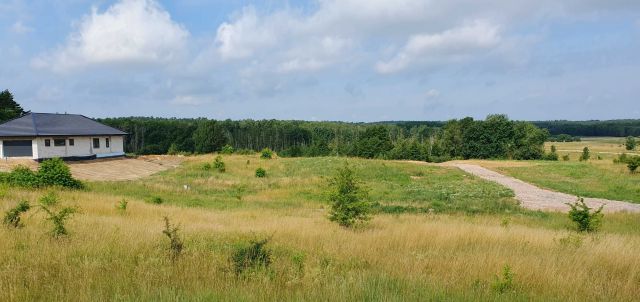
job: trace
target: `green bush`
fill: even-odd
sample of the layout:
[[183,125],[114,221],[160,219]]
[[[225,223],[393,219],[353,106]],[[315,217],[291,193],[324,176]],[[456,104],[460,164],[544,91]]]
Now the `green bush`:
[[630,157],[625,153],[621,153],[623,154],[618,155],[618,157],[613,159],[613,163],[617,164],[622,163],[627,163],[627,162]]
[[125,212],[127,209],[128,205],[128,201],[124,199],[121,199],[116,206],[116,210],[117,209],[120,211]]
[[562,158],[563,160],[564,161],[569,161],[570,159],[570,158],[569,154],[565,154],[565,156],[564,154]]
[[627,166],[629,170],[631,173],[635,173],[637,169],[640,165],[640,156],[632,156],[634,157],[630,157],[627,161]]
[[230,145],[227,144],[222,147],[220,153],[223,154],[233,154],[234,152],[234,148]]
[[210,163],[205,163],[203,166],[203,170],[207,171],[211,170],[212,167]]
[[604,205],[601,206],[596,210],[592,212],[592,208],[588,207],[585,202],[583,198],[579,198],[577,202],[573,203],[567,203],[571,208],[568,214],[569,218],[575,223],[579,232],[596,232],[600,227],[602,222],[603,216],[602,212]]
[[217,156],[214,161],[213,167],[218,171],[222,173],[223,173],[226,171],[225,164],[222,160],[222,158],[221,156]]
[[154,196],[149,199],[150,204],[151,203],[156,204],[161,204],[165,201],[160,197],[158,196]]
[[336,175],[329,181],[330,187],[329,199],[331,203],[331,209],[329,219],[336,222],[340,225],[346,227],[350,227],[357,223],[363,222],[370,219],[369,215],[372,205],[366,200],[368,196],[368,192],[364,189],[356,178],[354,171],[346,164],[343,168],[337,168]]
[[248,245],[244,245],[237,247],[231,256],[231,261],[233,265],[234,272],[238,275],[249,269],[262,268],[268,268],[271,263],[271,251],[266,246],[269,240],[270,239],[256,240],[255,239],[250,241]]
[[18,228],[22,227],[21,218],[21,214],[26,213],[30,208],[30,204],[26,201],[20,201],[17,206],[13,208],[6,212],[3,221],[3,223],[9,227]]
[[271,159],[273,156],[273,152],[272,150],[268,148],[263,148],[265,149],[262,149],[260,158],[265,159]]
[[40,180],[37,173],[24,166],[19,165],[14,168],[7,178],[8,182],[12,185],[31,188],[39,187],[41,185]]
[[633,150],[636,148],[637,144],[637,142],[636,140],[633,136],[629,136],[626,138],[625,145],[626,150]]
[[176,155],[180,152],[179,151],[178,147],[176,143],[172,143],[169,147],[167,153],[169,155]]
[[496,276],[496,279],[493,284],[493,289],[501,294],[510,291],[514,290],[514,274],[511,269],[510,265],[504,265],[502,275],[501,277]]
[[257,168],[255,172],[255,176],[259,178],[263,178],[266,177],[266,170],[260,167],[261,168]]
[[552,144],[551,148],[550,153],[546,153],[543,158],[543,159],[553,161],[557,161],[559,157],[558,158],[557,150],[554,144],[553,146]]
[[184,245],[178,233],[179,227],[177,226],[172,226],[168,217],[165,216],[164,219],[165,223],[165,227],[163,233],[169,238],[170,242],[169,251],[170,258],[173,262],[180,256],[183,249]]
[[40,185],[45,186],[62,186],[62,187],[78,189],[83,188],[83,185],[80,181],[73,178],[69,168],[62,159],[58,158],[54,158],[43,161],[40,165],[38,172],[38,176],[40,181]]
[[586,161],[590,159],[590,151],[588,147],[584,147],[581,155],[579,159],[581,161]]
[[55,237],[59,237],[68,234],[65,223],[72,215],[79,212],[79,209],[75,207],[64,207],[57,211],[58,201],[56,194],[51,192],[41,198],[39,202],[39,207],[44,211],[47,216],[48,217],[44,218],[52,223],[52,228],[50,232],[51,236]]

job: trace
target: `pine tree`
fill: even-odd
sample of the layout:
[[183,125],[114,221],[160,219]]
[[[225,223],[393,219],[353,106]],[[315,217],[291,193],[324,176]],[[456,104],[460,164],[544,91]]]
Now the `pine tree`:
[[16,102],[15,102],[12,94],[9,90],[5,90],[0,93],[0,123],[22,116],[26,113],[22,107]]

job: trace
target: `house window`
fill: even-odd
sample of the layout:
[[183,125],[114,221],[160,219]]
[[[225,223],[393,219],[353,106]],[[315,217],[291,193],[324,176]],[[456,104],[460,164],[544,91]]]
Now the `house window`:
[[111,139],[107,138],[105,140],[105,146],[106,148],[110,148],[110,140]]
[[100,142],[99,138],[93,138],[93,148],[97,149],[100,148]]
[[58,147],[65,146],[66,144],[66,140],[64,139],[54,139],[54,146]]
[[44,142],[46,147],[50,147],[51,146],[50,139],[45,139]]
[[74,146],[74,139],[70,139],[68,140],[69,142],[69,146]]

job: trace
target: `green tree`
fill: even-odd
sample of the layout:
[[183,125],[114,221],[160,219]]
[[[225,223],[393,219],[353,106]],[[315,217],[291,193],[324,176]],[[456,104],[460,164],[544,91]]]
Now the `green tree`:
[[200,153],[211,153],[220,150],[226,143],[227,139],[224,133],[224,129],[215,121],[201,121],[193,133],[193,139],[195,148],[195,152]]
[[0,123],[2,123],[12,119],[17,118],[27,113],[14,99],[13,94],[9,90],[5,90],[0,93]]
[[581,161],[586,161],[590,159],[590,151],[588,147],[584,147],[581,155],[579,159]]
[[636,148],[637,144],[636,139],[632,136],[628,136],[626,139],[625,144],[626,150],[633,150]]
[[358,140],[356,144],[356,155],[365,158],[371,158],[385,156],[393,147],[389,133],[389,131],[387,127],[381,125],[377,126],[368,127]]
[[342,226],[346,227],[350,227],[357,223],[366,221],[370,218],[369,214],[371,205],[367,200],[368,194],[361,184],[356,178],[354,171],[347,164],[343,167],[338,169],[335,176],[330,181],[331,190],[329,195],[329,199],[331,203],[331,209],[329,219],[336,222]]

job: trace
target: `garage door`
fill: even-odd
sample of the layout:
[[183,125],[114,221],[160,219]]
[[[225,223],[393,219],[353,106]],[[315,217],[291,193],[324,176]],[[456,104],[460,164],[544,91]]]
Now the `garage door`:
[[3,153],[4,157],[32,157],[32,140],[14,140],[12,141],[3,141]]

